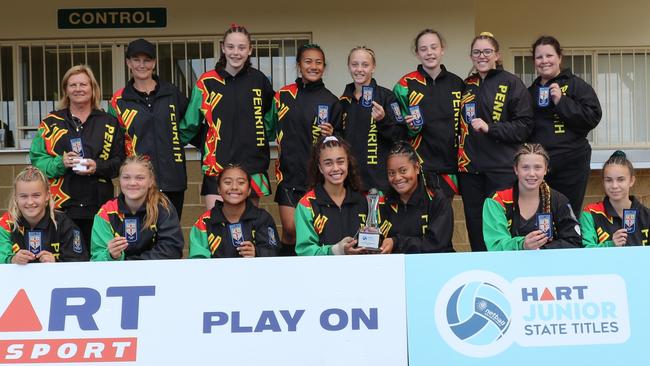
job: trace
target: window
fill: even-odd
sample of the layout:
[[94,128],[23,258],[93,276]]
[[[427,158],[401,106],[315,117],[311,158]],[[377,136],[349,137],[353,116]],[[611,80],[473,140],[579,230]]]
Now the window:
[[[84,63],[91,67],[102,90],[102,107],[106,109],[112,94],[130,78],[129,71],[124,62],[125,47],[131,39],[72,41],[32,41],[0,42],[0,147],[16,147],[28,149],[40,122],[50,111],[55,110],[59,98],[61,77],[71,66]],[[221,36],[204,36],[181,39],[175,38],[148,38],[157,48],[157,74],[176,85],[188,96],[200,75],[214,66],[219,56]],[[266,74],[276,90],[294,80],[297,75],[295,60],[297,48],[311,41],[311,34],[295,34],[291,35],[252,35],[253,44],[252,65]]]
[[[564,49],[564,54],[562,67],[570,67],[574,73],[593,86],[599,98],[603,111],[603,116],[599,125],[588,137],[594,149],[650,149],[650,130],[647,125],[650,118],[648,107],[650,100],[650,92],[648,88],[648,79],[650,71],[649,48],[600,49],[579,49]],[[520,76],[526,85],[530,85],[536,76],[532,57],[529,50],[514,49],[515,73]]]

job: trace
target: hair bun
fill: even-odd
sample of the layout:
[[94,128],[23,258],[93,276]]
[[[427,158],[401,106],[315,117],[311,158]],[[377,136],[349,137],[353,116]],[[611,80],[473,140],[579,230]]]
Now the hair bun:
[[621,150],[617,150],[610,156],[613,158],[618,158],[618,157],[622,158],[626,158],[626,153]]
[[494,35],[490,32],[484,31],[486,32],[482,32],[478,35],[482,36],[486,36],[494,38]]

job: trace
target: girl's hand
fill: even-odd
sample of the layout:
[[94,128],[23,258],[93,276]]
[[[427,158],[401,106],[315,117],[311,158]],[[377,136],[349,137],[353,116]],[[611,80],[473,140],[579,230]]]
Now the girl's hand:
[[538,230],[534,230],[527,235],[525,237],[524,245],[524,249],[531,250],[535,250],[540,248],[548,242],[548,238],[542,231]]
[[407,115],[404,117],[407,126],[409,130],[414,131],[418,131],[416,130],[420,129],[413,124],[414,117],[411,115]]
[[321,134],[323,136],[330,136],[332,135],[334,130],[332,125],[328,122],[324,122],[319,125]]
[[620,229],[615,232],[614,233],[612,239],[614,243],[615,246],[618,247],[624,246],[626,245],[628,233],[627,233],[626,229]]
[[56,261],[54,256],[51,252],[47,251],[40,251],[36,256],[40,263],[53,263]]
[[553,82],[550,86],[550,97],[556,106],[559,102],[562,96],[562,92],[558,84]]
[[252,258],[256,256],[256,252],[255,247],[253,243],[249,241],[245,241],[238,247],[237,248],[237,252],[238,250],[240,256],[247,258]]
[[345,237],[338,243],[343,243],[344,247],[344,253],[347,255],[365,254],[366,250],[362,248],[357,248],[353,247],[357,244],[357,240],[351,237]]
[[75,160],[80,158],[76,152],[64,152],[62,158],[63,163],[66,168],[73,168],[75,164]]
[[85,162],[81,163],[88,168],[84,171],[77,171],[75,172],[79,175],[91,175],[95,174],[97,166],[95,161],[91,159],[86,159],[85,158]]
[[489,126],[483,119],[479,118],[476,118],[471,121],[472,128],[473,128],[475,132],[487,133],[489,130]]
[[372,117],[375,121],[379,121],[382,120],[385,116],[385,112],[382,106],[376,102],[374,100],[372,103],[371,115]]
[[392,251],[394,244],[394,242],[392,238],[387,238],[383,240],[383,241],[380,248],[380,253],[383,254],[390,254]]
[[36,257],[33,253],[29,251],[24,249],[20,249],[11,259],[11,263],[15,264],[19,264],[23,265],[28,263],[36,259]]
[[124,251],[128,246],[128,243],[125,237],[118,236],[110,240],[107,244],[108,250],[110,254],[113,259],[119,259]]

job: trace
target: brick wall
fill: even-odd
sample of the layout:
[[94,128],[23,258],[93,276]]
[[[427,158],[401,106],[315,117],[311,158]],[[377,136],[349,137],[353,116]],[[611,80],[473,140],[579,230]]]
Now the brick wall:
[[[205,210],[204,204],[201,199],[200,192],[202,178],[199,161],[188,161],[188,188],[185,195],[185,201],[181,225],[186,243],[188,243],[189,232],[194,222]],[[462,201],[458,195],[453,202],[453,207],[455,216],[453,242],[456,251],[469,251],[469,244],[465,227]],[[0,169],[0,210],[6,210],[13,178],[25,165],[2,165]],[[632,191],[646,206],[650,205],[650,169],[636,170],[636,182]],[[584,204],[599,201],[603,196],[601,170],[592,171],[588,185]],[[278,210],[272,196],[263,198],[260,202],[261,207],[269,211],[274,218],[279,231],[281,228]],[[273,173],[273,161],[269,173],[274,191],[276,183]]]

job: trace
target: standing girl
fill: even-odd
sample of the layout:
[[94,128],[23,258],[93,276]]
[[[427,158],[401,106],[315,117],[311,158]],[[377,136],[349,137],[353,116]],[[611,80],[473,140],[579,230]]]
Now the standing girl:
[[[301,255],[328,255],[359,254],[366,253],[366,249],[354,247],[358,241],[354,238],[363,224],[368,208],[366,198],[359,192],[360,182],[354,158],[347,143],[333,136],[321,138],[313,150],[309,165],[309,181],[311,189],[301,198],[296,210],[295,218],[296,224],[296,254]],[[391,243],[384,243],[380,249],[382,253],[390,253],[392,249]]]
[[550,186],[566,195],[569,199],[574,210],[580,212],[590,172],[591,147],[586,137],[589,132],[597,126],[602,116],[601,106],[593,88],[583,80],[572,73],[569,69],[561,70],[562,52],[559,42],[552,36],[542,36],[536,40],[532,47],[535,65],[539,76],[528,89],[533,100],[535,125],[530,141],[541,143],[550,156],[550,167],[547,179]]
[[213,208],[199,217],[190,233],[189,258],[222,258],[275,256],[279,254],[279,238],[273,218],[266,210],[256,207],[248,198],[251,192],[250,175],[238,165],[227,165],[217,178],[218,192],[222,198],[223,202],[217,202]]
[[[460,101],[464,85],[462,79],[456,75],[447,71],[442,62],[446,45],[440,33],[431,29],[425,29],[416,36],[414,43],[415,54],[420,62],[416,70],[403,76],[393,88],[398,100],[408,126],[412,144],[420,159],[421,166],[424,171],[427,181],[435,187],[441,189],[446,198],[452,198],[458,191],[456,175],[457,171],[458,131]],[[416,107],[419,111],[420,119],[414,118]]]
[[421,173],[421,168],[417,155],[411,145],[406,142],[402,141],[395,144],[388,154],[388,160],[387,164],[388,178],[391,187],[385,198],[385,202],[382,206],[381,225],[385,237],[384,244],[392,245],[394,253],[418,253],[453,252],[452,238],[454,221],[452,208],[450,200],[446,199],[440,190],[434,190],[428,187],[424,177]]
[[92,261],[123,260],[174,259],[181,259],[184,243],[177,214],[167,197],[158,190],[153,165],[148,157],[134,155],[126,159],[120,169],[119,182],[121,192],[118,197],[105,203],[95,217],[93,228],[92,247]]
[[117,91],[111,99],[108,112],[117,117],[125,136],[125,151],[127,156],[140,155],[148,155],[154,167],[158,186],[174,206],[180,219],[182,212],[185,192],[187,185],[185,150],[179,137],[179,123],[183,116],[187,107],[187,98],[183,96],[178,88],[154,75],[156,63],[156,51],[154,45],[143,39],[138,39],[129,43],[126,54],[126,63],[131,73],[132,77],[125,87]]
[[582,235],[582,244],[586,247],[611,247],[647,245],[648,241],[648,230],[650,226],[650,210],[646,207],[635,197],[630,195],[630,191],[635,182],[635,178],[633,165],[622,151],[615,151],[603,165],[603,183],[606,195],[603,201],[587,205],[581,213],[580,220]]
[[483,221],[481,208],[485,199],[495,191],[511,186],[515,178],[512,172],[512,159],[521,143],[527,140],[533,128],[532,112],[530,96],[522,82],[518,77],[500,68],[499,44],[492,34],[484,32],[472,41],[470,55],[476,72],[470,75],[465,81],[466,88],[461,101],[461,124],[458,155],[458,168],[461,173],[460,188],[463,200],[467,229],[472,251],[486,251],[482,227]]
[[25,264],[35,262],[50,262],[87,261],[89,257],[82,233],[74,223],[63,212],[55,211],[48,181],[44,174],[38,169],[32,166],[28,166],[19,173],[14,180],[9,208],[0,219],[0,263],[6,263]]
[[376,65],[374,51],[364,46],[352,48],[348,57],[348,66],[353,82],[347,85],[340,99],[343,113],[343,120],[341,125],[343,137],[352,146],[352,152],[358,163],[362,181],[362,190],[367,191],[373,187],[385,192],[389,186],[386,177],[386,160],[387,154],[393,142],[405,137],[405,124],[395,124],[398,119],[403,123],[403,118],[395,97],[390,90],[378,85],[373,77]]
[[299,200],[307,192],[307,161],[313,146],[320,136],[330,136],[335,128],[340,130],[341,108],[337,98],[325,87],[322,78],[326,65],[324,51],[317,44],[305,44],[298,49],[296,60],[301,77],[297,78],[295,83],[285,86],[276,93],[272,111],[268,116],[271,125],[276,126],[279,157],[276,163],[276,175],[278,183],[275,199],[279,206],[279,211],[282,224],[282,245],[283,255],[295,255],[296,228],[294,218],[294,212]]
[[227,163],[238,163],[252,175],[251,185],[255,194],[252,200],[257,203],[260,197],[271,194],[267,170],[269,165],[269,146],[267,140],[272,138],[269,126],[264,123],[264,115],[271,107],[274,92],[268,78],[261,72],[251,66],[250,57],[253,50],[250,35],[244,26],[233,25],[225,32],[221,56],[214,69],[203,74],[196,83],[185,117],[181,122],[181,139],[183,144],[188,143],[199,131],[201,118],[205,119],[206,136],[202,153],[202,168],[204,176],[201,193],[205,200],[207,209],[211,209],[218,197],[217,190],[217,176]]
[[515,163],[514,170],[518,180],[513,187],[495,193],[492,197],[485,200],[483,208],[483,216],[484,220],[483,231],[488,251],[547,249],[560,248],[577,248],[581,245],[580,227],[566,196],[550,188],[543,178],[547,173],[549,159],[548,155],[540,144],[527,144],[522,145],[515,155]]

